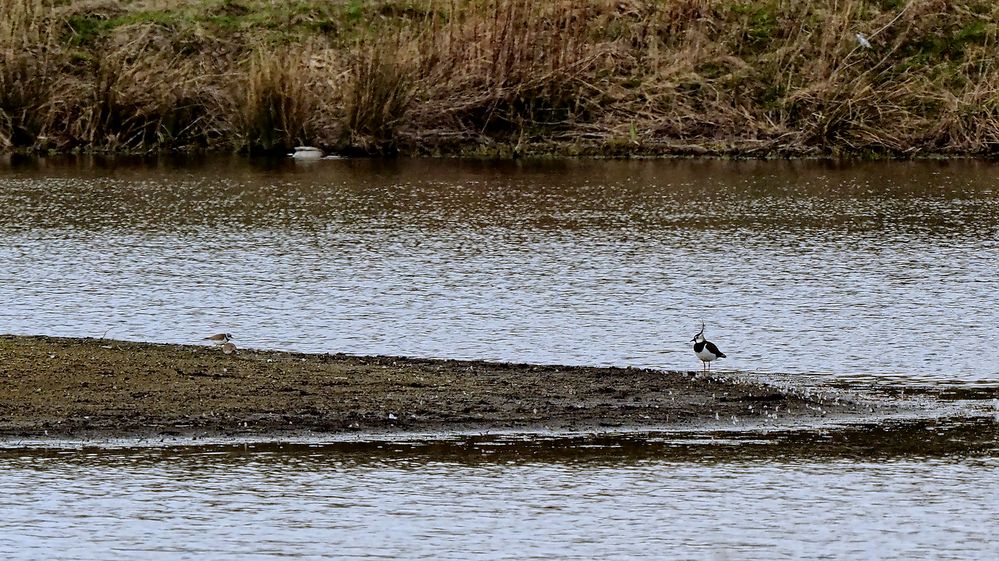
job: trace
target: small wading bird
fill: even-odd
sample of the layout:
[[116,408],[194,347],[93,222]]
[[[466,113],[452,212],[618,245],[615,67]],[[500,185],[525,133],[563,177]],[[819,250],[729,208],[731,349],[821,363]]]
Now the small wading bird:
[[204,338],[204,340],[208,340],[213,342],[214,344],[222,346],[230,342],[233,338],[231,334],[227,333],[221,333],[213,335]]
[[329,160],[340,159],[341,157],[337,155],[325,155],[323,151],[320,148],[308,146],[299,146],[294,148],[295,152],[289,154],[293,159],[302,161]]
[[231,342],[227,342],[222,345],[222,349],[223,353],[228,355],[237,352],[237,348],[235,344]]
[[720,358],[726,358],[726,355],[720,351],[716,345],[706,340],[703,335],[705,327],[702,320],[702,327],[699,333],[691,340],[694,344],[693,349],[696,355],[702,362],[703,371],[708,371],[710,368],[710,362]]
[[315,160],[322,159],[324,155],[322,150],[318,148],[310,146],[298,146],[294,148],[295,152],[288,155],[295,159],[306,160]]

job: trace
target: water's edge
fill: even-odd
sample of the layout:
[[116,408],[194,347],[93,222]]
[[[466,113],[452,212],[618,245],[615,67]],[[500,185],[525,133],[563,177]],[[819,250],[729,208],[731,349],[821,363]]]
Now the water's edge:
[[698,449],[704,444],[755,442],[773,453],[854,454],[860,449],[876,455],[973,453],[996,448],[997,426],[988,389],[979,396],[967,390],[950,399],[928,393],[906,397],[893,388],[814,387],[770,382],[745,374],[712,375],[627,368],[602,368],[280,352],[243,349],[229,356],[214,346],[192,346],[86,339],[2,335],[0,345],[6,389],[0,396],[0,446],[7,448],[42,448],[265,445],[362,447],[386,445],[465,449],[486,441],[488,446],[557,449],[569,454],[624,445]]

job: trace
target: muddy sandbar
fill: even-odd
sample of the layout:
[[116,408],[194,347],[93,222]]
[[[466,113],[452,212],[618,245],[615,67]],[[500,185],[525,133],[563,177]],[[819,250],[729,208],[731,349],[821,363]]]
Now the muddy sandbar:
[[340,434],[349,432],[554,431],[595,431],[639,427],[669,430],[727,425],[784,427],[836,417],[859,418],[884,405],[838,392],[799,391],[773,386],[739,374],[708,375],[650,369],[539,365],[335,354],[313,354],[245,349],[228,356],[215,347],[130,342],[114,340],[0,335],[0,438],[106,438],[170,436],[247,436],[272,437]]

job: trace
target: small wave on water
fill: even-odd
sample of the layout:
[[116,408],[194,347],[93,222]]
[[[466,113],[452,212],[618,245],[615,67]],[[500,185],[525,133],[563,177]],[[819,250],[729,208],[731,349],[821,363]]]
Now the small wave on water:
[[999,553],[995,512],[999,505],[999,490],[985,483],[999,472],[999,423],[991,416],[910,420],[786,431],[701,431],[662,433],[395,436],[370,439],[291,442],[236,442],[196,445],[172,443],[0,448],[0,471],[5,491],[0,497],[0,551],[12,558],[89,559],[127,553],[144,557],[225,559],[320,558],[333,551],[343,559],[405,558],[410,559],[660,559],[664,550],[688,559],[800,559],[820,550],[827,559],[982,559]]

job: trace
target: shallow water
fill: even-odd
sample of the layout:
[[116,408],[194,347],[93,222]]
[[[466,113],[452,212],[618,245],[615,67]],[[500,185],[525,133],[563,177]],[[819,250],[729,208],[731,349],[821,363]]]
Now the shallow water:
[[785,431],[572,435],[440,436],[427,440],[192,444],[183,440],[74,443],[5,442],[0,445],[0,556],[12,559],[322,559],[977,559],[999,558],[999,358],[998,311],[999,193],[994,186],[999,165],[977,162],[868,163],[671,161],[617,162],[322,161],[309,165],[213,158],[181,161],[28,160],[0,162],[0,332],[192,343],[219,330],[233,332],[241,346],[297,350],[692,369],[698,366],[687,344],[701,321],[729,358],[719,364],[779,384],[866,387],[878,394],[914,396],[924,404],[920,418],[886,420],[877,425]]
[[993,419],[961,420],[854,429],[842,433],[621,435],[534,438],[481,436],[439,440],[289,444],[251,443],[194,447],[91,447],[0,450],[0,551],[22,558],[73,559],[136,557],[156,559],[336,558],[341,559],[803,559],[987,559],[999,556],[999,486],[992,484],[999,475],[997,426]]
[[999,193],[994,184],[999,165],[969,161],[837,164],[825,162],[619,161],[487,162],[446,160],[255,162],[235,158],[164,162],[29,160],[0,168],[0,332],[98,337],[189,343],[221,330],[233,332],[242,346],[317,351],[691,369],[699,366],[687,344],[704,319],[709,337],[730,356],[719,367],[754,372],[809,373],[841,380],[893,379],[905,383],[994,384],[999,378],[999,268]]

